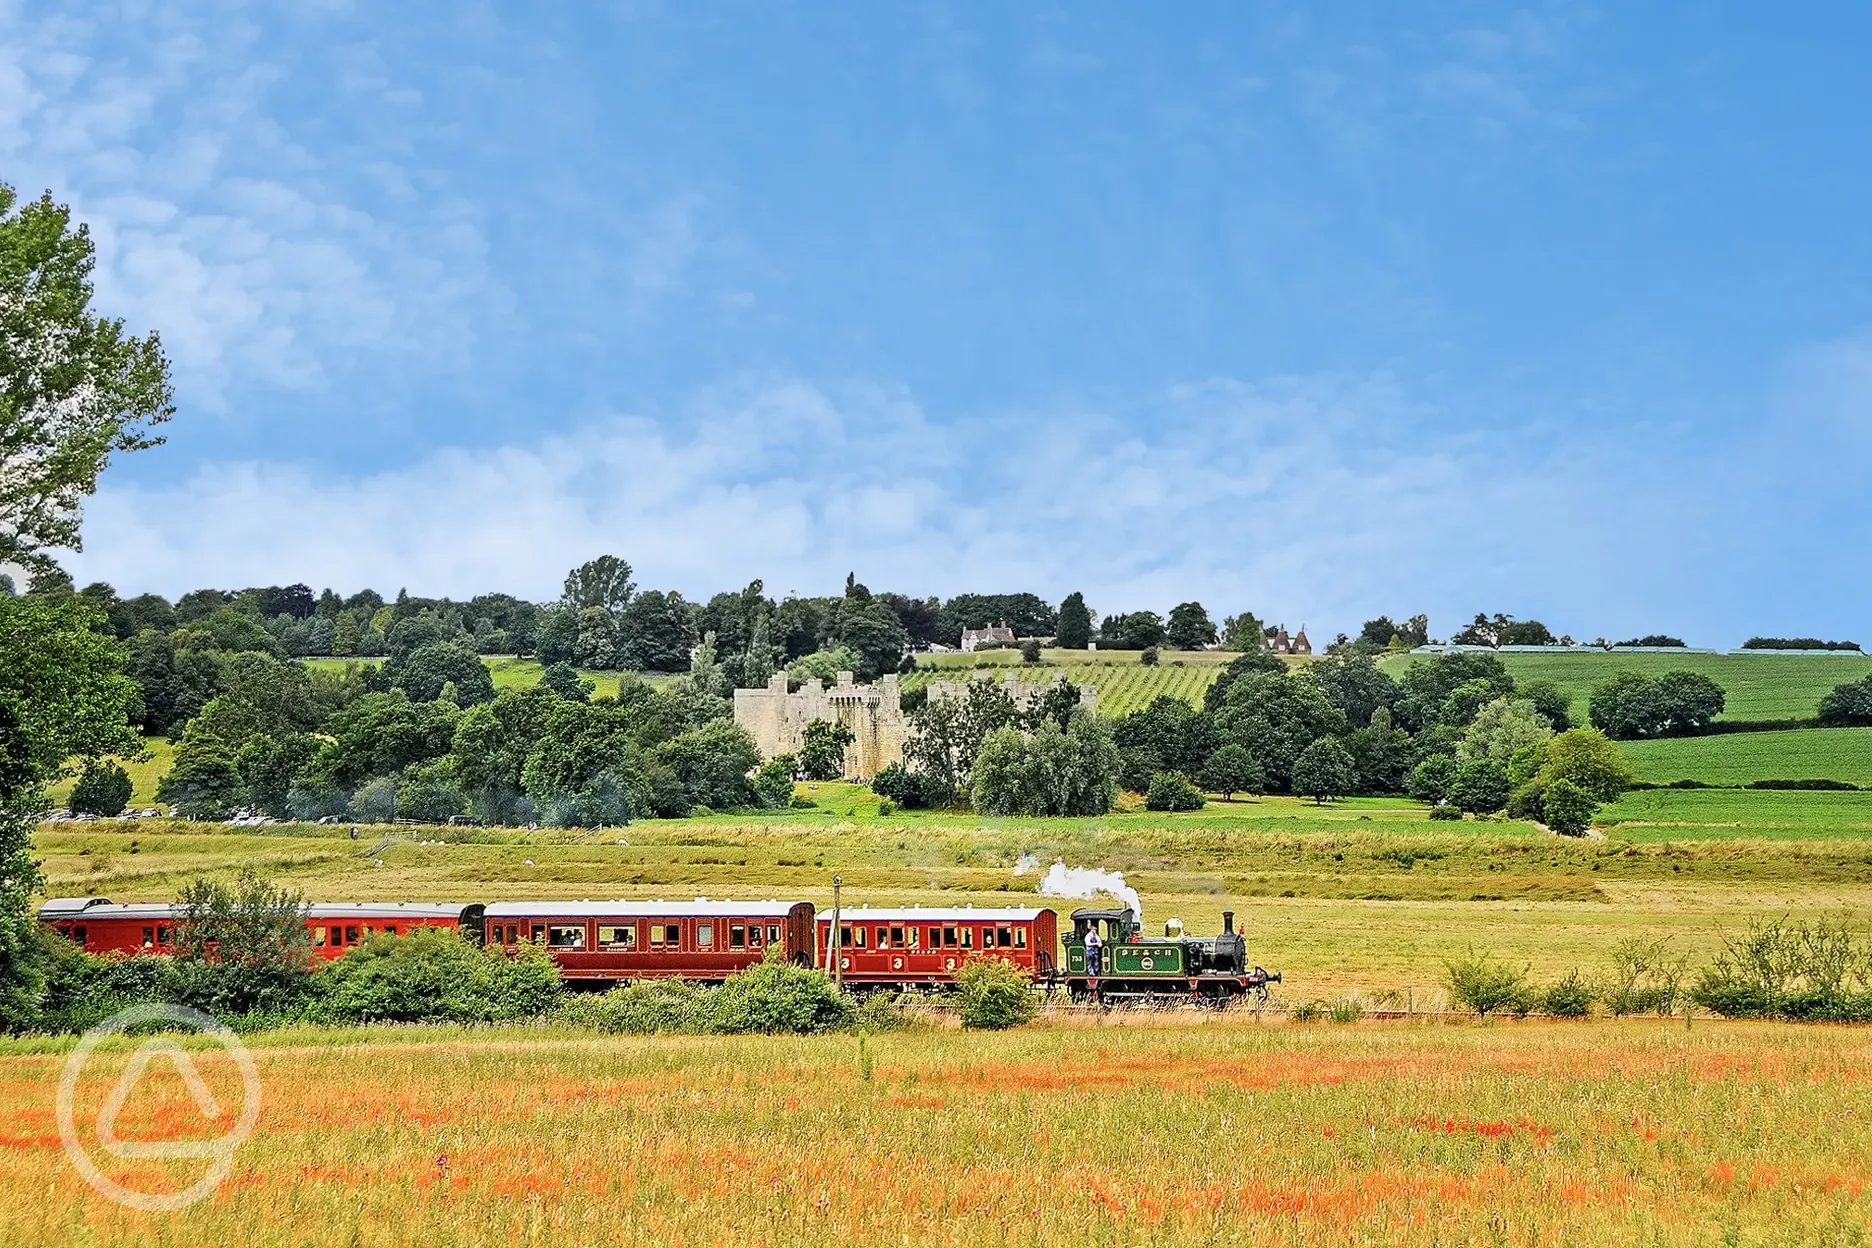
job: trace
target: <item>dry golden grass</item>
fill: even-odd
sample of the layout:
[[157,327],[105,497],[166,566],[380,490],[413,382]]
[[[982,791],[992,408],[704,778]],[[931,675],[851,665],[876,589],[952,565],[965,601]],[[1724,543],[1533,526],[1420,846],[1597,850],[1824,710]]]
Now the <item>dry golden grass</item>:
[[[1043,1027],[987,1037],[937,1029],[872,1038],[873,1079],[867,1080],[854,1037],[601,1039],[550,1029],[277,1034],[254,1042],[265,1090],[260,1128],[215,1196],[173,1215],[128,1212],[92,1193],[62,1155],[52,1106],[62,1054],[0,1049],[1,1242],[12,1244],[456,1245],[461,1244],[854,1245],[1656,1243],[1856,1242],[1872,1220],[1872,1032],[1709,1023],[1294,1026],[1230,1019],[1204,1025]],[[145,1083],[123,1116],[125,1138],[185,1138],[200,1121],[185,1092]],[[129,1048],[99,1051],[80,1086],[80,1124],[110,1090]],[[140,1163],[110,1173],[180,1188],[202,1163]],[[238,1101],[224,1063],[203,1062],[228,1114]]]

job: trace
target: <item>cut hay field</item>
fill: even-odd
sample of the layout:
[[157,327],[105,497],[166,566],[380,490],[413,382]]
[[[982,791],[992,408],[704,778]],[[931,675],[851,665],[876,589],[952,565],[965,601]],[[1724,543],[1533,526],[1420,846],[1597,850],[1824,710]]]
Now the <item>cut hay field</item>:
[[[0,1190],[0,1240],[10,1244],[458,1245],[462,1244],[851,1245],[1317,1245],[1859,1243],[1872,1225],[1872,1031],[1700,1022],[1294,1025],[1233,1017],[1208,1023],[1064,1019],[1001,1035],[927,1029],[870,1037],[769,1038],[600,1038],[544,1027],[478,1033],[433,1029],[281,1032],[252,1039],[261,1092],[258,1126],[215,1195],[180,1213],[132,1213],[90,1189],[62,1153],[53,1108],[61,1046],[0,1041],[0,1140],[9,1180]],[[152,1063],[117,1119],[124,1140],[177,1142],[222,1133],[242,1099],[231,1061],[191,1044],[220,1116],[211,1131],[169,1062]],[[127,1042],[94,1053],[75,1086],[74,1117],[89,1127],[130,1061]],[[203,1172],[204,1162],[103,1158],[104,1173],[144,1191],[178,1190]]]
[[1416,803],[1363,798],[1318,808],[1286,797],[1227,803],[1179,816],[1140,812],[1083,820],[984,819],[946,814],[879,814],[876,796],[848,785],[813,786],[814,808],[780,815],[644,822],[602,832],[363,827],[354,842],[348,826],[237,829],[163,821],[42,826],[35,839],[52,895],[106,895],[118,900],[171,900],[192,875],[254,866],[308,897],[337,900],[402,899],[789,897],[830,905],[832,875],[842,875],[847,905],[1048,905],[1065,912],[1087,901],[1040,897],[1020,858],[1121,870],[1142,895],[1149,927],[1178,916],[1197,934],[1217,931],[1223,909],[1235,910],[1254,959],[1289,976],[1282,991],[1289,1001],[1342,992],[1411,994],[1419,1004],[1439,1000],[1443,961],[1475,943],[1530,966],[1543,981],[1575,967],[1599,972],[1621,937],[1668,936],[1682,952],[1707,959],[1751,912],[1815,917],[1872,908],[1872,793],[1680,792],[1635,793],[1613,808],[1604,839],[1569,840],[1510,822],[1431,823]]
[[1872,786],[1872,728],[1788,730],[1621,743],[1619,747],[1639,781],[1665,784],[1680,780],[1695,780],[1710,784],[1742,785],[1761,780],[1827,779]]
[[[961,679],[974,671],[999,677],[1012,672],[1029,681],[1046,681],[1061,673],[1072,683],[1097,687],[1100,715],[1118,717],[1143,708],[1159,696],[1174,696],[1200,707],[1204,693],[1233,655],[1221,652],[1169,653],[1155,666],[1142,665],[1136,653],[1048,651],[1042,665],[1021,664],[1018,653],[999,651],[982,656],[968,655],[920,656],[917,670],[901,678],[906,691],[926,687],[935,681]],[[924,665],[924,660],[959,660],[1012,654],[1012,659],[977,664],[945,661]]]
[[[1707,675],[1726,690],[1727,702],[1720,719],[1745,721],[1807,719],[1815,716],[1820,698],[1838,684],[1858,680],[1872,672],[1872,656],[1826,655],[1778,655],[1768,651],[1748,654],[1578,653],[1541,654],[1514,652],[1497,656],[1516,680],[1551,679],[1572,695],[1571,715],[1576,723],[1588,723],[1588,702],[1593,689],[1624,670],[1656,675],[1673,670],[1687,670]],[[1383,669],[1398,678],[1418,656],[1400,655],[1382,659]]]

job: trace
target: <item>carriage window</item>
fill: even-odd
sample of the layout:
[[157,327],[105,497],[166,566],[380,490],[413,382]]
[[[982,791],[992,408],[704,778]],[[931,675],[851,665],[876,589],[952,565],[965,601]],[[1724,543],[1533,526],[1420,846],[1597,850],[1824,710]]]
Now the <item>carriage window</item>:
[[746,930],[744,926],[738,925],[730,925],[730,949],[742,949],[746,947]]
[[87,928],[84,926],[75,926],[70,929],[71,939],[81,946],[87,943]]
[[920,928],[910,927],[906,929],[907,943],[907,947],[911,949],[918,949]]
[[393,925],[387,925],[381,929],[385,934],[392,935],[397,934],[397,928]]
[[876,935],[877,947],[883,948],[889,947],[892,943],[889,938],[889,932],[887,928],[880,927],[876,929]]
[[709,948],[713,946],[713,925],[708,923],[702,923],[697,925],[697,945],[701,948]]
[[143,930],[143,944],[151,947],[154,943],[154,929],[146,926]]
[[586,930],[583,924],[577,925],[551,925],[548,930],[548,943],[551,948],[581,949],[585,947]]
[[597,932],[598,944],[606,949],[619,950],[631,950],[636,948],[637,929],[634,923],[629,925],[599,925]]
[[905,929],[901,927],[891,927],[889,931],[889,945],[898,948],[905,947]]
[[327,932],[325,928],[321,926],[313,929],[312,934],[312,942],[315,947],[322,947],[326,945],[327,941]]
[[669,924],[664,927],[666,943],[671,948],[679,946],[681,942],[681,930],[679,924]]
[[747,930],[749,946],[755,948],[762,947],[762,929],[760,925],[750,925]]
[[[942,946],[951,948],[956,947],[958,942],[957,928],[953,926],[948,926],[941,929]],[[931,935],[935,934],[933,929]]]
[[546,942],[546,934],[547,930],[544,924],[533,924],[530,928],[530,939],[533,943],[542,944]]
[[1027,930],[1023,927],[1014,929],[1014,947],[1023,949],[1027,947]]
[[777,925],[769,925],[766,929],[767,944],[776,944],[781,942],[781,928]]
[[1005,948],[1012,947],[1013,941],[1013,932],[1010,926],[1004,925],[996,928],[996,936],[999,947]]
[[652,924],[650,928],[650,942],[653,947],[660,947],[664,945],[664,935],[665,929],[662,924]]
[[345,925],[345,944],[356,944],[360,938],[359,927],[352,925]]
[[866,930],[862,927],[852,927],[848,925],[840,925],[840,939],[841,947],[863,949],[866,944]]
[[963,927],[960,932],[962,948],[972,948],[974,943],[974,937],[975,931],[973,927]]

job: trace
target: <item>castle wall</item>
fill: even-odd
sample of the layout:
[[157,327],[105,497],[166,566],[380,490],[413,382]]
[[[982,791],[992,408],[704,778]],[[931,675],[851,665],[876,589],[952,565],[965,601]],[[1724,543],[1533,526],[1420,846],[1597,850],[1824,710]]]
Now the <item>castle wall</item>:
[[890,673],[875,686],[855,684],[851,673],[840,673],[837,684],[828,690],[821,680],[807,681],[798,692],[788,692],[786,673],[776,673],[764,689],[739,689],[734,694],[734,719],[754,740],[764,760],[803,749],[806,726],[817,720],[842,723],[855,738],[845,750],[844,778],[851,780],[868,780],[890,764],[902,762],[906,731],[897,676]]

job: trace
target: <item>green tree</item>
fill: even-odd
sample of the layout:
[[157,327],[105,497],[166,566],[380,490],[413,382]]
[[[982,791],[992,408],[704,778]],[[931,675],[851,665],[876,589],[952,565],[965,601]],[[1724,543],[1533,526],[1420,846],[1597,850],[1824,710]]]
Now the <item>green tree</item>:
[[706,805],[717,810],[742,808],[759,804],[748,775],[761,763],[759,751],[748,732],[730,719],[718,719],[676,736],[654,747],[652,758],[672,770],[692,804]]
[[1448,801],[1462,811],[1478,815],[1493,813],[1502,810],[1507,804],[1511,791],[1504,765],[1489,757],[1480,757],[1459,765],[1449,786]]
[[0,183],[0,562],[45,567],[48,548],[80,549],[81,504],[114,454],[146,449],[161,442],[152,431],[174,414],[168,364],[156,333],[140,338],[125,334],[122,320],[92,316],[90,308],[95,249],[86,225],[72,227],[69,209],[46,196],[21,206],[12,187]]
[[1556,735],[1547,745],[1546,758],[1539,777],[1546,782],[1565,779],[1599,802],[1614,802],[1633,782],[1633,775],[1618,748],[1605,734],[1593,729],[1575,729]]
[[834,721],[814,720],[805,727],[799,758],[802,778],[812,781],[824,781],[837,780],[842,776],[846,747],[856,739],[849,727]]
[[749,626],[748,645],[740,665],[740,688],[764,688],[785,657],[783,651],[771,643],[767,618],[764,611],[755,615]]
[[1058,614],[1058,627],[1056,643],[1061,649],[1084,650],[1090,643],[1092,631],[1091,615],[1081,591],[1074,591],[1061,603]]
[[1225,617],[1221,631],[1222,640],[1228,649],[1245,653],[1266,652],[1266,633],[1263,623],[1251,612],[1243,612],[1239,614]]
[[1411,772],[1406,788],[1408,795],[1414,799],[1436,805],[1448,799],[1459,766],[1454,757],[1448,754],[1433,754],[1420,761]]
[[1265,787],[1265,778],[1258,764],[1241,745],[1230,743],[1214,751],[1202,766],[1199,776],[1202,786],[1208,791],[1222,794],[1225,799],[1231,799],[1236,791],[1257,794]]
[[1577,785],[1564,778],[1555,778],[1545,784],[1542,790],[1543,822],[1557,833],[1572,836],[1584,835],[1599,804],[1595,798]]
[[1165,639],[1165,626],[1161,617],[1149,610],[1129,613],[1117,613],[1106,617],[1100,626],[1099,644],[1102,649],[1117,650],[1144,650],[1162,645]]
[[1182,772],[1157,772],[1151,776],[1146,789],[1146,809],[1159,812],[1176,812],[1202,809],[1206,803],[1201,791]]
[[320,747],[319,739],[307,733],[290,733],[280,737],[257,736],[247,741],[232,757],[246,801],[273,817],[285,818],[291,815],[290,794],[293,783],[317,754]]
[[158,781],[156,796],[184,818],[214,820],[225,819],[243,803],[246,793],[233,753],[225,741],[196,723],[190,724],[177,748],[171,769]]
[[569,701],[588,702],[596,687],[595,682],[580,677],[577,671],[570,663],[561,661],[553,664],[543,671],[540,686],[561,698]]
[[578,631],[571,658],[581,666],[593,670],[615,670],[623,663],[619,642],[619,630],[617,618],[603,607],[591,606],[577,610]]
[[1457,750],[1458,761],[1465,763],[1478,758],[1489,758],[1506,767],[1517,752],[1527,746],[1547,741],[1554,733],[1548,722],[1531,704],[1518,698],[1500,697],[1483,706],[1464,731]]
[[1232,682],[1222,706],[1214,714],[1220,743],[1240,743],[1262,767],[1270,785],[1287,790],[1296,760],[1309,745],[1320,738],[1344,733],[1347,727],[1344,715],[1310,680],[1283,672],[1252,672]]
[[651,590],[635,594],[618,615],[618,638],[622,667],[641,672],[682,672],[688,669],[691,651],[696,640],[693,608],[678,594]]
[[1368,725],[1377,711],[1393,708],[1400,695],[1397,683],[1377,666],[1371,655],[1348,651],[1318,659],[1306,666],[1303,673],[1343,714],[1349,724]]
[[284,1011],[298,1006],[310,992],[312,975],[310,940],[305,924],[306,905],[301,897],[271,883],[248,867],[232,887],[207,879],[196,879],[182,891],[175,939],[182,1003],[223,1017],[259,1010]]
[[1292,787],[1295,794],[1311,797],[1319,804],[1344,796],[1351,792],[1356,782],[1353,760],[1343,746],[1335,738],[1323,737],[1309,744],[1294,761],[1292,769]]
[[1205,607],[1198,601],[1180,603],[1171,610],[1165,634],[1165,642],[1171,648],[1177,650],[1200,650],[1216,644],[1218,632]]
[[1283,661],[1258,643],[1255,648],[1243,652],[1240,657],[1228,663],[1204,692],[1203,711],[1212,713],[1221,710],[1234,683],[1249,674],[1260,673],[1286,674],[1287,668]]
[[1817,713],[1820,721],[1827,726],[1861,726],[1872,725],[1872,675],[1868,675],[1859,681],[1839,684],[1822,698]]
[[1446,704],[1457,689],[1473,681],[1481,681],[1483,686],[1466,708],[1470,713],[1497,697],[1513,694],[1515,683],[1498,657],[1484,654],[1455,653],[1414,661],[1400,680],[1400,695],[1394,711],[1398,726],[1414,733],[1444,721]]
[[574,659],[579,643],[579,609],[563,606],[545,608],[540,614],[535,640],[535,655],[542,664],[549,667],[561,663],[569,663]]
[[1547,720],[1555,732],[1564,732],[1573,726],[1570,717],[1571,696],[1551,679],[1542,678],[1518,683],[1515,694],[1515,698],[1531,703],[1537,712]]
[[612,614],[623,611],[635,591],[631,565],[616,555],[602,555],[577,567],[566,575],[563,591],[563,602],[572,609],[598,608]]
[[142,747],[128,723],[138,693],[135,684],[123,675],[124,654],[98,607],[80,596],[0,598],[0,1029],[16,1030],[32,1023],[44,985],[44,966],[30,905],[42,879],[31,846],[31,830],[48,805],[44,790],[72,757],[133,756]]
[[132,781],[123,767],[111,759],[89,759],[85,764],[68,802],[68,808],[75,813],[95,815],[106,818],[114,818],[122,813],[130,802],[133,792]]
[[335,617],[330,645],[330,651],[333,656],[344,657],[355,655],[358,651],[362,630],[355,614],[349,611],[342,611]]
[[991,733],[1018,720],[1019,711],[1006,691],[995,681],[969,681],[961,697],[933,697],[909,715],[910,733],[905,746],[905,763],[946,795],[965,794],[972,788],[971,773],[981,746]]
[[454,733],[450,755],[456,777],[479,818],[491,824],[520,823],[533,812],[532,802],[525,800],[522,774],[530,755],[545,730],[552,708],[563,698],[543,683],[531,689],[510,688],[501,691],[491,703],[469,709],[459,720]]
[[491,701],[495,695],[491,671],[471,646],[453,642],[431,642],[414,649],[400,663],[393,659],[385,668],[392,688],[403,690],[413,702],[432,702],[438,699],[446,686],[454,686],[454,703],[464,707],[479,705]]
[[856,672],[860,680],[871,681],[886,673],[898,670],[908,645],[908,637],[895,613],[882,602],[872,602],[855,608],[849,605],[840,614],[838,641],[840,646],[857,654],[861,660]]

